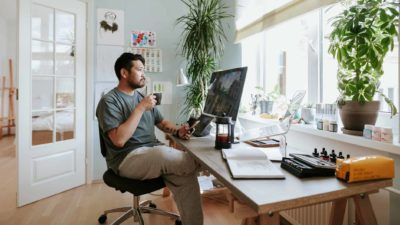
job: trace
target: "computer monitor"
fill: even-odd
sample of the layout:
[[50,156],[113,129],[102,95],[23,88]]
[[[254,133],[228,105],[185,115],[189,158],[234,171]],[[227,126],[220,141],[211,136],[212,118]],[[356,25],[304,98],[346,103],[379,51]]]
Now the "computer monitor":
[[236,121],[239,109],[242,93],[244,86],[247,70],[247,66],[238,68],[221,71],[214,72],[211,77],[206,100],[203,112],[200,118],[200,123],[196,127],[195,136],[203,136],[208,134],[207,131],[204,133],[208,125],[212,120],[216,116],[222,116],[224,112],[227,116],[232,117],[232,121]]
[[238,68],[215,72],[212,74],[203,113],[216,116],[221,116],[224,112],[228,116],[232,117],[232,121],[236,121],[243,89],[246,77],[247,67]]

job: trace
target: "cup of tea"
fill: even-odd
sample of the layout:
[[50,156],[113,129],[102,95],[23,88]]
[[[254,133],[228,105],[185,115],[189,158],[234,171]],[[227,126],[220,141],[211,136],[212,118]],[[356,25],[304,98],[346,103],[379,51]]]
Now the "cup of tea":
[[154,97],[155,95],[156,105],[160,105],[161,104],[162,94],[163,93],[153,93]]

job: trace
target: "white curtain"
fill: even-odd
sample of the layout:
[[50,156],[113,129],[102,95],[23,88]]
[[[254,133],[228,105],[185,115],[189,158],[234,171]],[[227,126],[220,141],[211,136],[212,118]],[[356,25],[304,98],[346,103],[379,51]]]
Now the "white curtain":
[[338,0],[237,0],[236,11],[237,16],[236,25],[237,30],[236,35],[236,42],[240,41],[247,37],[265,30],[270,27],[315,9],[338,2]]

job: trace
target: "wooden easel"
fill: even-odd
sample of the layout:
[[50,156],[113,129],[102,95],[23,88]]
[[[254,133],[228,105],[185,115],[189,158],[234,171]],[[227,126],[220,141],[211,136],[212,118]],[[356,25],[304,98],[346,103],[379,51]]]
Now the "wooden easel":
[[[3,76],[2,81],[1,98],[0,101],[1,101],[0,120],[0,139],[2,138],[3,134],[3,128],[7,128],[7,135],[11,135],[11,128],[16,126],[15,125],[15,121],[14,102],[14,95],[16,94],[16,90],[14,87],[13,78],[12,59],[9,59],[9,67],[10,71],[9,75],[10,81],[10,86],[7,88],[5,86],[6,78],[7,77]],[[8,95],[8,113],[7,117],[4,117],[3,113],[4,109],[4,105],[5,91],[8,90],[9,94]],[[5,126],[3,122],[5,119],[7,122]]]

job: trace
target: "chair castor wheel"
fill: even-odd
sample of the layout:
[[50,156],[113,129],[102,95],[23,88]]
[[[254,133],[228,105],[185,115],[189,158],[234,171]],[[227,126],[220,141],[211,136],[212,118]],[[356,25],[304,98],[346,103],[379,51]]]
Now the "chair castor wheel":
[[98,222],[101,224],[104,224],[106,222],[107,218],[108,217],[104,214],[102,215],[98,218]]
[[157,208],[157,205],[151,202],[149,205],[150,208],[155,208],[153,209]]
[[175,222],[175,225],[182,225],[182,224],[181,220],[177,219]]

